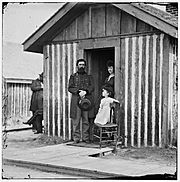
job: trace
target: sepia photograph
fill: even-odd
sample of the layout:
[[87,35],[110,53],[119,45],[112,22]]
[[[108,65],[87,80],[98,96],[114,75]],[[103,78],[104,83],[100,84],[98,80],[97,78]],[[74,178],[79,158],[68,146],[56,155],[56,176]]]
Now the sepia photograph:
[[2,75],[1,79],[2,97],[2,145],[1,149],[2,153],[1,180],[73,180],[178,180],[178,33],[178,1],[171,2],[161,1],[141,2],[119,1],[110,2],[106,1],[85,1],[29,2],[1,2],[2,12]]

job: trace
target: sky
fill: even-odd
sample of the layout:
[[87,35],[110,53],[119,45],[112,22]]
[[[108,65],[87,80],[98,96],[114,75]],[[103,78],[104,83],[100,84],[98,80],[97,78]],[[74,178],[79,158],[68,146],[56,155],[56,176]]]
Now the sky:
[[19,43],[22,43],[36,30],[54,14],[62,5],[62,3],[29,3],[25,4],[13,3],[9,3],[5,9],[4,8],[3,21],[3,41],[7,41]]
[[2,37],[3,43],[2,49],[3,53],[2,60],[3,58],[2,67],[2,73],[5,78],[33,79],[37,78],[38,74],[43,71],[43,55],[41,54],[34,53],[23,51],[23,47],[22,43],[32,34],[45,22],[64,4],[60,3],[28,3],[24,4],[14,3],[8,3],[7,7],[4,9],[4,13],[2,16],[3,33]]

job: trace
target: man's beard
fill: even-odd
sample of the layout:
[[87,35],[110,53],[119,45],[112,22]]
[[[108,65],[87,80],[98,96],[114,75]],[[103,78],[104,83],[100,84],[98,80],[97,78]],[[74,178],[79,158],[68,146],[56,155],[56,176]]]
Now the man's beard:
[[81,68],[78,69],[78,73],[82,74],[85,73],[85,69],[81,67]]

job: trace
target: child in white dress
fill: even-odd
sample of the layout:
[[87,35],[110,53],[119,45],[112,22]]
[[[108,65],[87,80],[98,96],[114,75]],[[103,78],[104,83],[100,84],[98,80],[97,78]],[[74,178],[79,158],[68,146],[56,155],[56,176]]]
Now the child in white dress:
[[108,86],[104,86],[102,90],[102,96],[105,98],[101,99],[100,107],[97,114],[95,119],[94,122],[95,123],[97,123],[103,125],[108,124],[106,123],[110,122],[110,103],[117,102],[119,103],[119,101],[115,99],[110,97],[111,94],[113,94],[112,88]]

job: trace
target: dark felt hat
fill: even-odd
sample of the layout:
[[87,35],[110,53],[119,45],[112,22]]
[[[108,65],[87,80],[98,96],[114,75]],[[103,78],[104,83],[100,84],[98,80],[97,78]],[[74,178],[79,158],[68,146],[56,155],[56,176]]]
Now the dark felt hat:
[[92,102],[89,100],[91,99],[89,99],[85,97],[86,98],[79,98],[78,101],[78,106],[81,110],[86,111],[90,110],[92,107]]

